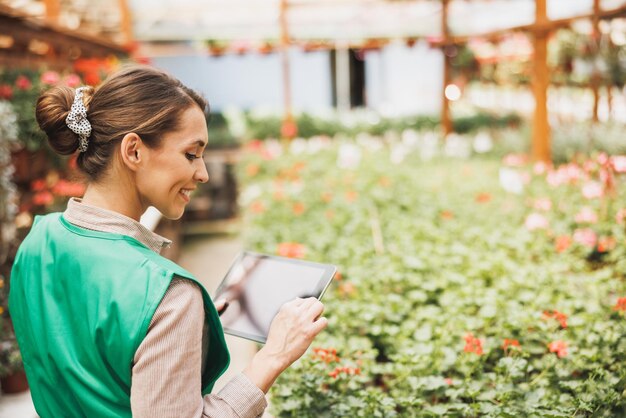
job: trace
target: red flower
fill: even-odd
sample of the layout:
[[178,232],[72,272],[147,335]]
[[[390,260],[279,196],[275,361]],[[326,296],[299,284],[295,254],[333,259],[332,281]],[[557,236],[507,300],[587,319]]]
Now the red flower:
[[469,353],[474,353],[480,356],[484,354],[482,344],[482,340],[478,338],[474,337],[472,333],[467,333],[464,338],[466,343],[464,348],[464,352]]
[[43,191],[39,192],[34,195],[32,200],[33,204],[43,206],[51,204],[54,200],[54,196],[48,191]]
[[560,324],[563,329],[567,328],[567,320],[568,316],[565,314],[556,310],[551,311],[553,312],[548,311],[544,311],[543,314],[543,319],[547,319],[552,318],[556,319]]
[[15,84],[18,89],[23,90],[27,90],[31,88],[32,84],[30,80],[25,76],[21,75],[17,77]]
[[48,187],[47,186],[45,179],[38,179],[31,182],[31,190],[34,191],[39,192],[44,190]]
[[328,364],[332,362],[339,362],[340,360],[339,356],[337,356],[337,352],[335,348],[326,349],[320,348],[313,348],[313,358],[320,360]]
[[295,202],[293,205],[292,209],[294,214],[298,216],[303,214],[305,211],[305,207],[303,203],[299,202]]
[[256,201],[251,204],[250,209],[253,213],[259,214],[264,212],[265,211],[265,207],[262,202]]
[[361,373],[361,369],[359,368],[353,368],[345,366],[337,366],[334,370],[328,373],[329,377],[337,378],[340,374],[353,375],[360,375]]
[[558,253],[561,253],[565,251],[570,247],[572,243],[572,239],[570,236],[564,235],[565,236],[560,236],[556,238],[555,244],[555,248]]
[[356,288],[354,284],[352,282],[346,281],[348,282],[343,282],[339,284],[338,291],[342,297],[349,297],[353,296],[356,292]]
[[298,127],[296,123],[294,121],[290,120],[285,120],[282,125],[281,128],[281,136],[284,138],[293,138],[297,135],[298,131]]
[[345,197],[347,201],[351,203],[355,201],[357,199],[358,195],[359,194],[355,191],[348,191],[345,193]]
[[383,187],[388,187],[391,185],[391,181],[388,177],[384,176],[380,178],[378,184]]
[[1,84],[0,87],[0,100],[9,100],[12,98],[13,94],[13,90],[11,86],[7,84]]
[[256,176],[259,173],[260,169],[259,165],[257,164],[248,164],[245,169],[247,176],[252,177]]
[[481,203],[486,203],[490,201],[491,201],[492,197],[491,194],[484,192],[483,193],[479,193],[475,198],[476,202]]
[[85,74],[84,79],[86,84],[93,86],[99,85],[101,81],[100,77],[97,72],[89,72]]
[[83,195],[85,191],[85,185],[81,183],[76,183],[61,179],[53,186],[52,191],[55,195],[70,197],[79,197]]
[[619,297],[616,303],[613,307],[613,310],[622,312],[626,312],[626,297],[621,297],[620,299]]
[[444,381],[447,385],[452,386],[454,383],[453,379],[449,378],[445,378]]
[[516,339],[504,339],[504,341],[502,347],[506,354],[506,351],[507,353],[509,347],[520,347],[520,344],[518,340]]
[[552,353],[556,353],[559,358],[567,357],[568,353],[567,342],[560,340],[555,340],[557,341],[550,342],[548,345],[549,351]]
[[613,237],[603,237],[599,239],[597,246],[597,251],[601,253],[607,252],[615,248],[616,244],[616,239]]
[[306,250],[305,246],[301,244],[297,243],[289,242],[286,242],[278,244],[277,252],[279,256],[287,257],[292,258],[303,258],[305,254]]
[[441,219],[446,220],[450,220],[454,218],[454,214],[450,211],[448,210],[444,210],[440,212],[440,215]]

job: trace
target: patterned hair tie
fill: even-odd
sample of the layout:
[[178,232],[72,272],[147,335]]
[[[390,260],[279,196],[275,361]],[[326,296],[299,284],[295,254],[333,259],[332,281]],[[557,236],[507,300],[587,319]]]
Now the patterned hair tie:
[[74,100],[69,113],[65,121],[69,129],[79,136],[79,141],[78,152],[86,152],[88,145],[88,139],[92,131],[91,125],[87,118],[87,108],[85,107],[82,99],[84,90],[88,89],[88,87],[81,87],[76,90]]

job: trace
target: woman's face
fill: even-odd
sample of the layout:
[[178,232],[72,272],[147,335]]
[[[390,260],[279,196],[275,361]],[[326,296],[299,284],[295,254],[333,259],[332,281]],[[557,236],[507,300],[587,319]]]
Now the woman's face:
[[199,107],[192,106],[182,113],[179,129],[164,135],[158,148],[151,149],[143,148],[141,157],[144,161],[143,169],[137,172],[137,188],[143,207],[154,206],[168,219],[179,219],[182,215],[192,193],[196,188],[198,183],[208,182],[208,174],[202,156],[208,140],[208,135],[205,116]]

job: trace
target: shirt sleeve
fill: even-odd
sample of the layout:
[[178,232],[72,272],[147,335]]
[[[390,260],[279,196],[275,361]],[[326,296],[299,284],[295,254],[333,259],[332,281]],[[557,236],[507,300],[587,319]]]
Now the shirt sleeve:
[[255,418],[262,415],[267,403],[263,392],[257,387],[243,374],[236,375],[218,394],[201,395],[201,373],[203,328],[205,323],[204,308],[201,289],[189,279],[174,279],[157,309],[150,323],[147,334],[136,352],[132,369],[131,396],[131,406],[133,417],[138,418],[156,417],[163,418],[186,417]]

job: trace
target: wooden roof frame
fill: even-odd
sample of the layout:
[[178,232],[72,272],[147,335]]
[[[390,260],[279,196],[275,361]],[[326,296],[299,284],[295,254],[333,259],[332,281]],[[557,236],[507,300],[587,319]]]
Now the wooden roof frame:
[[[65,68],[78,58],[101,58],[110,56],[125,57],[130,52],[128,47],[94,35],[73,31],[51,22],[38,19],[4,5],[0,4],[0,35],[11,36],[14,44],[7,48],[0,48],[0,66],[11,67],[31,67],[46,66],[50,68]],[[49,45],[49,51],[38,54],[28,48],[33,39]]]

